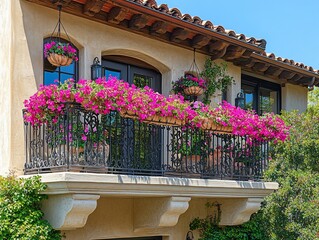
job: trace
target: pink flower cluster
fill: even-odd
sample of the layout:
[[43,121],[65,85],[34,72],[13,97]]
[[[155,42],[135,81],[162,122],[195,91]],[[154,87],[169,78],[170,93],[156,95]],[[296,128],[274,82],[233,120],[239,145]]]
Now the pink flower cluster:
[[52,41],[50,42],[45,44],[44,47],[44,53],[45,57],[47,57],[52,53],[53,53],[66,56],[73,59],[74,61],[78,61],[77,52],[78,51],[74,48],[68,43],[64,43]]
[[185,88],[198,86],[204,89],[206,89],[206,82],[204,79],[200,78],[198,78],[189,74],[179,78],[177,81],[173,82],[173,85],[172,90],[175,94],[182,93]]
[[175,95],[167,97],[154,91],[149,86],[142,89],[116,78],[110,77],[107,81],[101,78],[94,81],[80,80],[75,89],[74,82],[69,81],[59,86],[55,85],[41,86],[37,93],[24,102],[26,108],[25,119],[28,123],[40,125],[49,121],[56,122],[59,115],[63,114],[64,108],[66,102],[75,102],[80,104],[86,109],[94,112],[97,114],[107,114],[114,110],[136,116],[139,120],[144,121],[154,116],[165,117],[169,117],[180,120],[181,123],[200,128],[204,119],[211,119],[217,124],[224,126],[232,126],[234,134],[249,136],[253,139],[262,140],[269,140],[273,139],[283,141],[287,138],[289,130],[284,123],[279,117],[272,114],[266,115],[261,117],[252,112],[243,110],[235,107],[224,101],[218,108],[212,108],[200,102],[191,103],[185,100],[179,95]]
[[233,134],[237,134],[243,136],[248,136],[253,139],[260,140],[266,140],[285,141],[289,135],[289,128],[284,122],[278,115],[270,114],[259,116],[252,111],[247,111],[240,108],[232,105],[225,101],[216,109],[216,120],[222,124],[227,124],[233,127]]
[[173,117],[182,121],[185,122],[189,119],[191,119],[195,112],[188,103],[184,101],[182,97],[178,96],[171,96],[167,98],[165,96],[154,91],[149,86],[142,89],[123,81],[121,81],[111,76],[106,82],[105,79],[98,79],[95,81],[90,81],[80,80],[75,95],[75,100],[85,108],[99,114],[107,114],[112,110],[116,110],[129,113],[131,115],[135,115],[142,121],[147,119],[152,116],[157,115],[164,117]]
[[191,81],[197,83],[199,87],[206,89],[206,81],[204,79],[195,77],[191,75],[186,75],[185,79],[186,77],[186,79]]

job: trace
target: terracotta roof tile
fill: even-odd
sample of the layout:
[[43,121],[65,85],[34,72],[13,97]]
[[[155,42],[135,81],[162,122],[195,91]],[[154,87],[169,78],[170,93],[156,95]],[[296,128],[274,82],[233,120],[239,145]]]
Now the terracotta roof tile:
[[318,73],[319,75],[319,71],[314,69],[314,68],[310,66],[306,66],[305,64],[296,62],[294,60],[280,57],[278,56],[277,58],[276,55],[273,53],[268,53],[264,52],[260,54],[270,59],[276,60],[276,61],[284,63],[300,68],[314,73]]
[[143,6],[151,8],[162,13],[164,13],[170,15],[179,19],[183,21],[189,22],[196,25],[207,28],[213,31],[225,34],[231,37],[237,38],[238,40],[247,42],[263,49],[265,49],[266,45],[266,41],[262,39],[258,40],[254,38],[248,38],[243,34],[239,34],[232,30],[227,30],[222,26],[215,26],[209,21],[203,21],[200,17],[196,16],[192,17],[192,16],[188,14],[184,14],[177,8],[171,8],[171,9],[166,5],[168,4],[162,4],[158,6],[155,0],[126,0],[128,1],[137,3]]
[[[266,40],[262,39],[257,39],[253,37],[247,37],[243,34],[239,34],[232,30],[226,30],[223,26],[219,25],[215,25],[210,21],[203,21],[200,17],[196,16],[193,17],[189,14],[184,14],[177,8],[169,8],[167,4],[162,4],[158,6],[156,0],[126,0],[128,1],[137,3],[145,7],[151,8],[162,13],[170,15],[179,19],[199,26],[204,27],[213,31],[221,33],[233,38],[237,38],[238,40],[247,42],[263,49],[265,49],[267,44]],[[303,63],[298,63],[293,60],[287,59],[280,57],[278,57],[273,53],[260,52],[262,53],[255,53],[257,54],[282,63],[288,64],[292,66],[300,68],[304,70],[309,71],[313,73],[319,74],[319,70],[314,70],[312,67],[304,65]]]

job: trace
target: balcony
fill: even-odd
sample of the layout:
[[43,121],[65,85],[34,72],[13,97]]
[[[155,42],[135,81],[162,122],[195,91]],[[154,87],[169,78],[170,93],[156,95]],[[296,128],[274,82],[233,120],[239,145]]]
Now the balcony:
[[[188,211],[185,217],[190,219],[198,214],[195,210],[186,210],[196,201],[218,201],[222,206],[221,225],[238,225],[249,220],[251,214],[258,210],[263,198],[278,188],[278,183],[262,182],[262,175],[268,164],[269,154],[269,145],[267,141],[253,141],[248,137],[239,136],[224,132],[222,128],[212,131],[202,130],[186,125],[182,126],[173,123],[145,122],[123,116],[120,112],[114,111],[104,115],[85,110],[80,104],[66,103],[62,114],[53,121],[48,121],[40,126],[33,125],[25,121],[25,138],[26,160],[24,170],[26,177],[39,173],[48,187],[44,192],[50,196],[43,204],[44,217],[50,222],[55,229],[70,230],[83,228],[88,220],[88,216],[92,214],[92,220],[99,211],[106,213],[113,212],[104,208],[106,200],[120,202],[125,199],[134,205],[132,228],[134,233],[162,229],[164,236],[167,230],[176,225],[181,215]],[[200,203],[204,208],[204,202]]]
[[268,163],[269,155],[268,141],[256,141],[250,142],[248,138],[218,131],[205,131],[185,126],[164,125],[154,122],[142,122],[129,118],[121,117],[119,113],[115,111],[107,115],[95,114],[74,103],[68,103],[65,107],[64,114],[59,117],[56,122],[49,122],[40,126],[33,126],[25,121],[25,129],[26,161],[24,170],[26,175],[35,174],[61,172],[73,172],[152,176],[230,180],[246,180],[260,181]]

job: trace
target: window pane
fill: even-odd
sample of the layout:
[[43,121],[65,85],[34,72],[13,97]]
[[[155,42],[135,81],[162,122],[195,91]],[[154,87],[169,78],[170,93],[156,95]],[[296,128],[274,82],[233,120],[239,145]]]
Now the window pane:
[[107,80],[110,76],[118,78],[119,79],[121,79],[121,72],[119,71],[109,69],[105,69],[104,75],[106,78]]
[[56,84],[55,81],[56,80],[57,80],[57,82],[59,77],[57,72],[51,72],[45,71],[44,76],[44,85]]
[[72,64],[71,64],[68,66],[61,66],[60,69],[61,72],[72,74],[75,74],[75,63],[73,60]]
[[144,75],[134,74],[133,80],[133,84],[138,87],[141,88],[145,88],[143,87],[148,86],[150,87],[151,85],[152,77],[146,76]]
[[259,93],[259,104],[260,114],[269,113],[271,112],[278,113],[278,103],[277,105],[278,100],[277,91],[265,88],[260,88]]
[[256,110],[256,104],[255,100],[256,98],[255,87],[246,85],[242,85],[242,90],[244,94],[245,104],[245,105],[244,109],[251,110]]

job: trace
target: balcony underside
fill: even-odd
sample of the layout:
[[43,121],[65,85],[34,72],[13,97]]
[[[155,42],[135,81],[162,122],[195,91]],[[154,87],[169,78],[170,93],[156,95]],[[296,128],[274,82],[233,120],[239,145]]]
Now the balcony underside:
[[42,181],[46,183],[48,187],[44,193],[48,194],[49,198],[43,204],[43,209],[45,213],[45,217],[56,229],[65,230],[73,230],[85,226],[88,216],[100,207],[99,202],[103,203],[107,199],[117,201],[122,201],[119,199],[131,199],[133,206],[134,204],[133,223],[134,232],[144,231],[152,231],[155,229],[164,229],[168,227],[172,227],[176,225],[180,216],[188,210],[190,201],[197,199],[206,199],[207,202],[212,201],[221,204],[222,212],[220,225],[238,225],[249,220],[250,216],[259,209],[263,198],[271,193],[278,188],[278,184],[270,182],[260,182],[221,180],[194,179],[167,177],[137,176],[106,174],[78,173],[62,172],[58,173],[41,174]]

